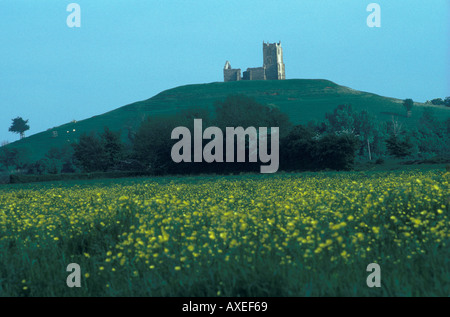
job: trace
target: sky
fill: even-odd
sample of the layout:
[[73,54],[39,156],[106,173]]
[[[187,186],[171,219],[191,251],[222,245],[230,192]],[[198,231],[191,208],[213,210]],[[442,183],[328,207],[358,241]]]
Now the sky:
[[[228,59],[233,68],[262,67],[262,42],[281,42],[286,70],[286,79],[327,79],[344,86],[385,96],[403,99],[408,98],[421,102],[450,95],[450,0],[378,0],[381,10],[381,27],[367,27],[367,17],[372,13],[365,10],[373,0],[124,0],[71,0],[0,0],[0,142],[17,140],[20,136],[7,131],[14,117],[20,116],[29,120],[30,129],[25,135],[31,135],[74,120],[80,120],[104,113],[134,102],[147,99],[162,91],[182,85],[223,81],[223,67]],[[71,13],[66,10],[69,3],[77,3],[81,10],[81,27],[67,26],[67,18]]]

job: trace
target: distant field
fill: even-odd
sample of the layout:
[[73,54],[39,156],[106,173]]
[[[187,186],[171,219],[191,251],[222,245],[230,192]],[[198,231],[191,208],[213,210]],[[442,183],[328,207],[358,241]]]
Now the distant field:
[[[29,160],[34,161],[44,156],[51,147],[58,147],[77,140],[82,132],[102,131],[104,126],[117,130],[122,129],[124,138],[127,132],[126,127],[134,129],[138,127],[145,116],[171,114],[183,109],[191,107],[213,107],[215,101],[225,99],[228,95],[241,93],[254,98],[259,102],[268,105],[278,107],[289,116],[292,122],[296,124],[303,123],[313,120],[324,121],[326,112],[330,112],[337,106],[341,104],[351,104],[356,111],[366,110],[375,116],[380,121],[391,120],[392,115],[398,116],[401,121],[408,125],[415,125],[425,105],[421,104],[416,104],[411,118],[406,118],[406,113],[401,100],[381,96],[344,87],[327,80],[292,79],[280,81],[256,81],[222,82],[182,86],[164,91],[149,99],[124,106],[104,114],[74,123],[68,123],[31,136],[9,145],[13,147],[27,149]],[[450,118],[450,108],[434,106],[426,106],[433,108],[440,119]],[[58,137],[52,138],[52,131],[58,131]]]
[[[334,172],[264,175],[134,178],[136,179],[69,181],[52,184],[0,185],[0,296],[446,296],[450,295],[450,218],[450,173],[440,170],[420,171],[404,172]],[[70,262],[81,265],[82,279],[80,288],[68,288],[66,267]],[[381,268],[381,288],[368,288],[366,266],[377,262]]]

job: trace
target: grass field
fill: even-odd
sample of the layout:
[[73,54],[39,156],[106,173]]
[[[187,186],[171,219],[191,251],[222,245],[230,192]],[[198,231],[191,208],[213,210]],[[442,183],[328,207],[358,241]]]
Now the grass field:
[[[316,173],[211,177],[175,177],[85,181],[0,186],[0,296],[450,296],[450,234],[449,230],[450,192],[450,173],[440,170],[422,171],[416,170],[404,172],[368,172]],[[81,268],[81,288],[66,287],[68,263],[78,263]],[[366,266],[377,262],[381,268],[381,288],[368,288]]]
[[[126,138],[128,128],[136,129],[146,115],[167,115],[174,114],[183,109],[194,107],[201,107],[212,108],[216,100],[224,100],[229,94],[244,94],[263,104],[278,107],[282,112],[286,113],[294,124],[306,123],[311,120],[325,121],[325,113],[330,112],[340,104],[351,104],[355,111],[365,110],[372,114],[379,122],[390,121],[394,114],[403,125],[414,126],[422,114],[424,107],[433,107],[436,116],[441,120],[450,117],[450,108],[441,106],[432,106],[416,103],[413,109],[411,118],[406,118],[406,113],[401,100],[355,90],[337,84],[327,80],[313,79],[292,79],[280,81],[255,81],[221,82],[181,86],[164,91],[149,99],[124,106],[109,112],[83,120],[79,117],[77,122],[67,123],[33,135],[8,145],[27,151],[29,161],[35,161],[43,157],[51,147],[59,147],[77,140],[82,133],[87,133],[91,131],[103,131],[104,125],[113,130],[122,129],[123,137]],[[53,131],[58,132],[58,137],[53,137]]]

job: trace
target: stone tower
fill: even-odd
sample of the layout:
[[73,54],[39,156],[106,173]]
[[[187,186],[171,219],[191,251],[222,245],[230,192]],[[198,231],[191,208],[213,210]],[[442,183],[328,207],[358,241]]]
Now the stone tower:
[[277,43],[263,43],[263,64],[265,68],[266,76],[267,80],[285,80],[285,65],[283,61],[283,53],[281,45],[281,42]]
[[263,40],[263,67],[248,68],[244,72],[241,78],[241,69],[233,69],[228,61],[226,61],[223,71],[225,82],[231,81],[250,80],[285,80],[285,65],[283,61],[283,53],[281,45],[281,42],[277,43],[265,43]]

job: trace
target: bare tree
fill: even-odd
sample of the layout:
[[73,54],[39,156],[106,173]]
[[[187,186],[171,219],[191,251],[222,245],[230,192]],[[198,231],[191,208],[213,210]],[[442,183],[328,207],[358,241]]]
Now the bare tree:
[[397,137],[400,133],[402,130],[402,124],[398,122],[398,121],[393,115],[392,118],[392,131],[394,135],[395,136]]

